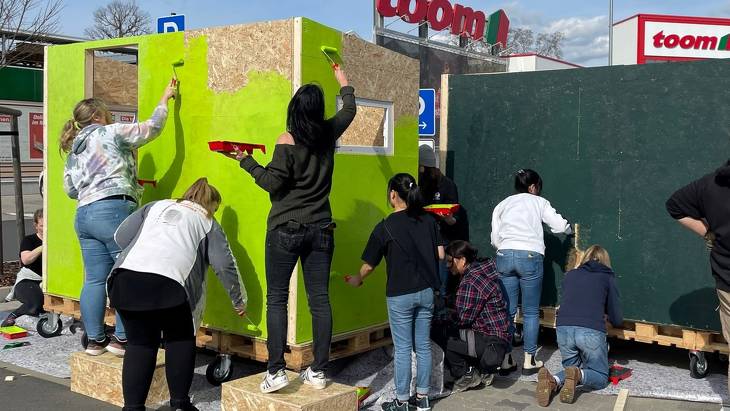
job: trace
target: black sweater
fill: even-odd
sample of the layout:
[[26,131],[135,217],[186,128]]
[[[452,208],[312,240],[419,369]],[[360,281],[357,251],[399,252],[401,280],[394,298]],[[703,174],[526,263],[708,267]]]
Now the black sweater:
[[256,183],[270,194],[270,199],[272,204],[267,224],[270,230],[291,220],[304,224],[309,224],[324,220],[331,219],[331,210],[329,201],[334,167],[334,143],[344,132],[356,116],[356,107],[353,87],[345,86],[340,91],[343,103],[342,109],[333,117],[326,121],[325,134],[320,138],[332,140],[332,148],[322,153],[316,153],[301,145],[276,144],[272,160],[266,167],[261,166],[252,156],[246,156],[239,165],[254,177]]
[[622,325],[623,317],[619,299],[619,293],[616,285],[615,276],[612,270],[596,261],[589,261],[576,269],[567,272],[562,283],[562,300],[558,312],[556,326],[578,326],[606,332],[604,315],[608,314],[608,319],[612,325],[618,327]]
[[716,281],[716,287],[721,290],[730,292],[730,167],[724,167],[693,182],[675,192],[666,203],[667,210],[673,218],[678,219],[689,217],[700,220],[704,219],[707,223],[710,231],[714,233],[716,238],[710,256],[712,273]]

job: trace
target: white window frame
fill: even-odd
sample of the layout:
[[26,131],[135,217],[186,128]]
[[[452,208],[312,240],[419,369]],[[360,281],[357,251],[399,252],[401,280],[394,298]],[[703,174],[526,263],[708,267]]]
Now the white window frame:
[[[375,100],[360,98],[356,98],[356,105],[360,107],[373,107],[385,109],[385,115],[383,131],[384,142],[383,147],[348,145],[341,145],[339,139],[337,144],[336,153],[347,154],[370,155],[381,155],[392,156],[394,152],[394,106],[393,102]],[[343,105],[341,96],[337,96],[337,111],[341,110]]]

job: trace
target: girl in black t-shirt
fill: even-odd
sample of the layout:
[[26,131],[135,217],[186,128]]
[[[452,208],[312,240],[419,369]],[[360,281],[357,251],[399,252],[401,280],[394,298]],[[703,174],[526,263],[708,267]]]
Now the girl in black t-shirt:
[[439,289],[440,283],[438,272],[439,260],[444,258],[444,251],[436,219],[424,212],[420,190],[414,178],[408,174],[402,173],[391,178],[388,187],[389,202],[395,211],[374,228],[362,256],[364,262],[358,274],[344,277],[350,285],[358,288],[385,256],[387,267],[387,277],[386,296],[390,327],[395,348],[395,372],[396,400],[382,404],[383,411],[408,410],[411,381],[411,352],[415,349],[417,361],[416,401],[419,409],[424,410],[430,409],[428,397],[431,368],[430,326],[433,313],[434,291]]
[[20,258],[22,267],[18,274],[13,288],[7,299],[16,299],[22,303],[21,307],[10,313],[0,325],[0,327],[10,326],[14,325],[17,318],[23,315],[37,316],[44,312],[43,307],[43,293],[40,286],[42,279],[42,247],[44,232],[44,226],[43,209],[38,209],[34,214],[34,225],[36,233],[26,236],[22,241],[20,247]]

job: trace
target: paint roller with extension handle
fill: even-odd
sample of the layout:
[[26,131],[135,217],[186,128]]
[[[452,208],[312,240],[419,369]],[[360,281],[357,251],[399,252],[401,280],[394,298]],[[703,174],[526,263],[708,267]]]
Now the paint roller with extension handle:
[[321,48],[320,48],[323,53],[331,63],[333,68],[338,68],[339,66],[340,65],[336,62],[336,58],[339,62],[339,58],[338,49],[334,47],[328,46],[321,46]]
[[[172,67],[174,84],[176,87],[176,91],[180,91],[177,88],[179,84],[176,71],[176,68],[184,66],[184,59],[181,58],[171,64]],[[174,95],[173,98],[175,98]]]

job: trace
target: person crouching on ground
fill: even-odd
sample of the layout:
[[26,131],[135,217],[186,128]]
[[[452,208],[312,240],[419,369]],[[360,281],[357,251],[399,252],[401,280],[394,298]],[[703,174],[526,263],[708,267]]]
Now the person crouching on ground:
[[221,194],[202,177],[186,191],[182,199],[161,200],[147,204],[125,219],[115,233],[115,240],[123,250],[113,269],[108,282],[111,305],[121,316],[129,340],[123,364],[122,382],[125,410],[143,411],[155,368],[157,352],[162,339],[165,343],[166,377],[170,393],[170,405],[172,409],[185,411],[198,410],[190,403],[189,392],[194,373],[195,353],[195,338],[205,303],[206,278],[209,265],[213,268],[232,302],[235,312],[240,316],[245,315],[246,291],[241,283],[237,265],[223,230],[213,216],[221,202]]
[[408,411],[409,405],[412,373],[411,368],[411,355],[415,350],[417,365],[415,406],[420,411],[431,410],[428,396],[432,362],[430,331],[434,305],[434,292],[440,288],[439,271],[439,260],[443,258],[444,252],[437,222],[434,217],[424,212],[420,190],[413,177],[405,173],[400,173],[391,178],[388,185],[388,200],[394,211],[374,228],[362,256],[364,262],[358,274],[345,277],[345,281],[355,287],[361,286],[364,280],[385,257],[387,265],[386,299],[391,333],[395,349],[394,360],[395,373],[396,399],[382,404],[383,411]]
[[20,307],[9,314],[0,325],[0,327],[13,326],[17,318],[23,315],[37,316],[44,312],[43,308],[44,296],[40,286],[43,274],[42,265],[42,255],[44,232],[44,222],[43,209],[38,209],[34,214],[34,226],[36,233],[24,237],[20,245],[20,259],[22,267],[17,275],[15,284],[6,298],[7,301],[16,299],[22,303]]
[[445,352],[446,362],[452,375],[456,379],[452,392],[460,392],[478,386],[483,382],[490,386],[494,375],[501,364],[509,345],[510,337],[510,323],[507,304],[494,260],[477,258],[477,249],[467,242],[458,240],[450,243],[446,249],[446,259],[451,275],[463,276],[456,292],[455,315],[454,322],[458,329],[457,333],[447,340]]
[[570,403],[574,401],[576,387],[580,385],[593,390],[599,390],[607,387],[609,374],[606,317],[613,326],[621,326],[623,322],[616,277],[612,270],[608,252],[600,246],[594,245],[587,249],[579,267],[566,273],[562,286],[562,301],[557,314],[557,338],[564,369],[554,376],[544,367],[538,373],[538,381],[536,396],[538,404],[543,407],[549,405],[552,395],[560,389],[560,400],[564,403]]

